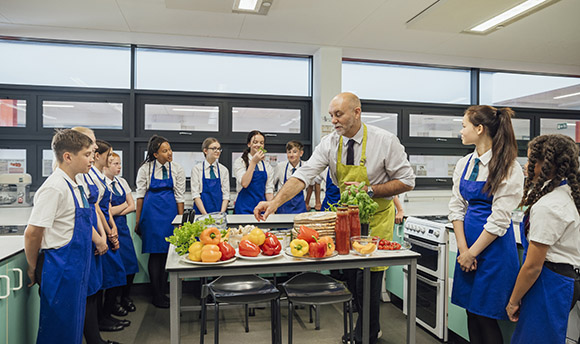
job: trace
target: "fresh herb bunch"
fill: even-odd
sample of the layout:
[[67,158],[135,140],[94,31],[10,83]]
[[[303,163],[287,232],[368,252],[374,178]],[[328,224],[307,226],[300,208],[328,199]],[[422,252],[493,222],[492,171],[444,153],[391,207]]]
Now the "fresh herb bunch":
[[369,224],[379,205],[364,191],[365,182],[361,182],[358,186],[353,184],[346,187],[345,191],[341,192],[341,198],[339,202],[330,206],[330,210],[336,211],[337,206],[357,205],[359,208],[359,216],[361,224]]
[[174,234],[166,239],[166,241],[172,244],[176,247],[176,252],[180,255],[184,255],[188,253],[189,248],[197,239],[205,228],[210,225],[215,224],[216,221],[211,216],[201,221],[196,221],[193,223],[187,222],[182,225],[174,230]]

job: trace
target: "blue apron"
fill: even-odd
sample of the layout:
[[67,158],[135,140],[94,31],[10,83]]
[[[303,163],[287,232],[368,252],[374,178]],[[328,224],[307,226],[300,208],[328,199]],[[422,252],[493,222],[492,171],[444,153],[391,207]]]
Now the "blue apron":
[[[101,288],[102,290],[108,289],[126,284],[126,275],[121,256],[120,249],[116,251],[112,250],[112,246],[108,240],[107,241],[109,248],[106,253],[101,256],[103,271],[103,280]],[[110,218],[109,209],[112,194],[106,183],[105,177],[102,180],[94,170],[97,177],[104,187],[104,195],[98,205],[105,216],[105,219],[108,223]]]
[[322,206],[322,210],[327,212],[330,208],[329,204],[333,204],[337,203],[340,199],[341,195],[340,190],[332,181],[330,177],[330,168],[327,173],[326,182],[326,188],[325,197]]
[[[118,230],[119,248],[118,252],[120,253],[125,272],[128,275],[139,273],[139,268],[134,246],[129,228],[127,224],[126,215],[119,215],[113,217]],[[126,193],[118,178],[115,177],[116,184],[118,185],[122,192],[119,196],[112,193],[111,202],[111,206],[117,206],[126,202]]]
[[[559,274],[543,266],[540,276],[524,296],[521,302],[519,319],[512,337],[511,342],[515,344],[553,343],[564,344],[566,341],[566,336],[569,314],[573,299],[574,279]],[[527,253],[529,244],[525,236],[525,228],[522,232],[522,244],[524,247],[524,260]],[[523,222],[529,225],[527,217]],[[565,184],[565,181],[559,185]]]
[[[88,296],[94,295],[96,293],[101,289],[103,276],[102,271],[102,261],[100,255],[95,255],[96,245],[92,242],[92,251],[90,263],[90,268],[88,286]],[[98,225],[97,216],[95,208],[95,204],[97,203],[99,193],[98,188],[91,176],[88,174],[84,174],[83,176],[89,192],[89,196],[87,200],[90,206],[91,212],[91,223],[93,228],[98,232]],[[91,180],[92,184],[88,183],[87,176]]]
[[[508,303],[519,269],[519,261],[513,228],[513,224],[510,224],[505,235],[497,238],[477,257],[477,270],[469,272],[463,272],[456,261],[451,302],[475,314],[495,319],[508,320],[505,308]],[[479,237],[483,230],[488,218],[491,214],[493,197],[482,191],[486,181],[470,181],[464,179],[471,157],[470,158],[460,178],[460,192],[463,198],[469,203],[464,220],[464,231],[468,247],[472,246]]]
[[234,214],[253,214],[254,209],[260,201],[265,201],[265,194],[267,178],[267,174],[264,162],[262,160],[263,171],[260,171],[256,165],[250,184],[247,188],[243,188],[239,193],[235,203]]
[[[286,202],[278,208],[277,213],[280,214],[295,214],[305,212],[307,211],[305,203],[304,194],[302,190],[290,200]],[[289,163],[287,163],[284,175],[284,184],[287,180],[287,174]],[[303,164],[300,161],[299,168]]]
[[[207,213],[220,212],[223,201],[223,194],[221,188],[221,174],[219,166],[219,163],[217,163],[218,176],[214,179],[206,178],[205,175],[205,160],[202,164],[202,191],[200,195],[202,202]],[[197,207],[194,201],[194,208],[197,214],[202,214]]]
[[80,207],[70,183],[66,181],[75,203],[75,220],[73,234],[69,243],[62,247],[55,249],[48,249],[43,251],[44,261],[41,274],[40,297],[40,313],[37,343],[82,343],[90,259],[92,253],[91,248],[92,227],[91,222],[91,209]]
[[169,248],[169,244],[165,239],[173,234],[173,227],[172,222],[178,212],[173,188],[174,186],[171,169],[171,163],[169,166],[169,175],[167,179],[157,179],[154,177],[156,160],[154,160],[151,177],[150,185],[145,195],[140,219],[139,228],[142,234],[142,253],[167,253]]

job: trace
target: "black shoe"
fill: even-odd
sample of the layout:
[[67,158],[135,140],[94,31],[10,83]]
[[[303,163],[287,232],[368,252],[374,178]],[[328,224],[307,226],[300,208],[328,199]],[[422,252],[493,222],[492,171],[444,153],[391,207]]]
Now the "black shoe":
[[[358,344],[361,342],[356,342],[356,340],[353,342],[350,341],[350,333],[346,334],[348,335],[343,335],[342,338],[342,344]],[[354,336],[353,337],[354,339]]]
[[155,297],[153,300],[152,304],[158,308],[169,308],[170,306],[170,305],[169,301],[161,297]]
[[110,320],[104,320],[106,321],[99,322],[99,330],[102,332],[113,332],[120,331],[124,329],[124,326],[119,323],[114,322]]
[[131,321],[126,319],[118,319],[111,316],[108,317],[108,318],[110,321],[111,322],[122,325],[124,327],[128,327],[131,325]]
[[118,316],[124,316],[128,315],[128,312],[124,307],[117,303],[113,307],[111,314]]
[[121,299],[121,306],[127,310],[129,312],[135,312],[136,310],[136,308],[133,302],[133,300],[127,297]]

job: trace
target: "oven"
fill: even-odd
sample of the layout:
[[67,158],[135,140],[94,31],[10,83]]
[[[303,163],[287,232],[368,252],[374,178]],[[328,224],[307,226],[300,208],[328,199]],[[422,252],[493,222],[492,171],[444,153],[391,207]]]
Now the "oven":
[[[448,237],[445,226],[448,222],[445,216],[413,217],[409,216],[406,220],[404,227],[405,240],[412,245],[411,250],[421,254],[417,264],[417,294],[416,307],[417,323],[445,342],[448,338],[448,324],[447,319],[448,305]],[[405,277],[404,286],[403,310],[406,310],[407,296],[407,287],[406,282],[407,272],[404,268]]]

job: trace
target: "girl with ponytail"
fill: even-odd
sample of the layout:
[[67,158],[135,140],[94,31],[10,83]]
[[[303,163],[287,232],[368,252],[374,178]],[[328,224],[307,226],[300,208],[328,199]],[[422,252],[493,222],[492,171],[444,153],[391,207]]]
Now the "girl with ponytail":
[[172,221],[177,214],[183,214],[184,207],[185,181],[185,176],[183,168],[173,160],[173,154],[170,143],[163,137],[154,134],[149,140],[146,159],[138,170],[136,185],[136,197],[137,201],[136,212],[136,225],[135,230],[143,239],[142,253],[149,253],[148,269],[152,290],[152,303],[158,308],[169,308],[169,300],[166,295],[167,275],[165,271],[165,263],[169,247],[169,243],[165,239],[173,234]]
[[523,193],[523,172],[516,160],[517,154],[517,145],[511,119],[515,113],[509,108],[499,109],[489,106],[471,106],[465,111],[461,133],[462,142],[466,145],[476,144],[475,151],[459,160],[454,171],[452,196],[449,205],[449,220],[453,223],[458,249],[458,255],[455,269],[451,302],[467,310],[468,331],[472,343],[503,343],[502,335],[496,319],[508,319],[505,309],[511,290],[516,278],[519,262],[511,218],[511,211],[517,207]]
[[577,144],[569,137],[562,135],[544,135],[535,138],[528,144],[528,162],[527,167],[528,177],[525,184],[524,195],[520,205],[527,207],[522,242],[524,249],[524,261],[506,308],[511,321],[518,321],[511,343],[565,343],[569,312],[579,299],[580,289],[580,274],[574,267],[580,266],[580,189],[578,164],[579,150]]
[[234,176],[237,181],[237,188],[238,196],[236,200],[234,210],[236,214],[253,214],[254,209],[260,201],[264,201],[273,199],[273,170],[269,163],[264,161],[265,157],[265,152],[264,148],[265,142],[265,137],[259,130],[254,130],[247,135],[247,147],[244,151],[241,157],[234,161],[233,170]]

